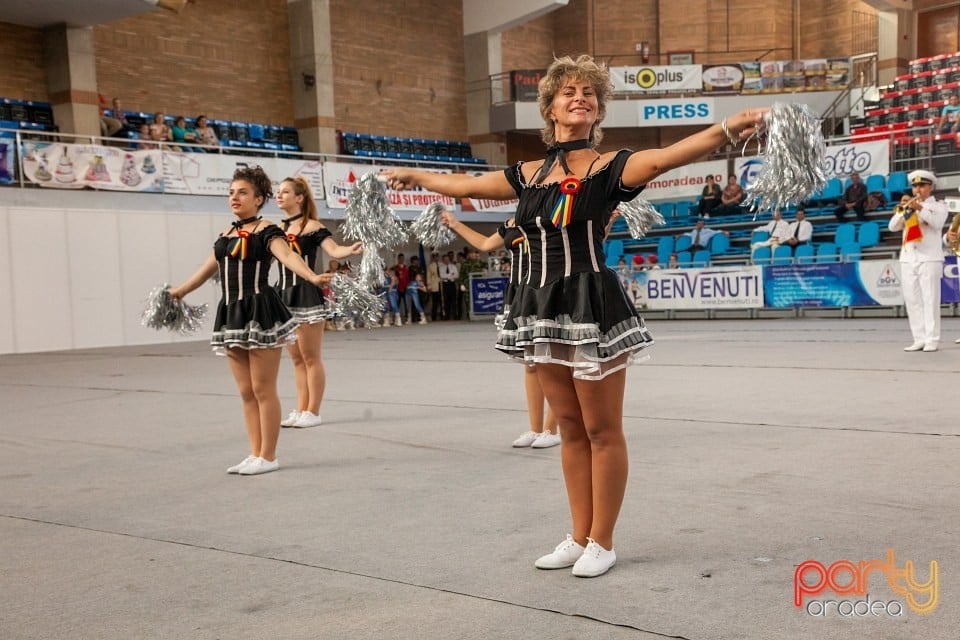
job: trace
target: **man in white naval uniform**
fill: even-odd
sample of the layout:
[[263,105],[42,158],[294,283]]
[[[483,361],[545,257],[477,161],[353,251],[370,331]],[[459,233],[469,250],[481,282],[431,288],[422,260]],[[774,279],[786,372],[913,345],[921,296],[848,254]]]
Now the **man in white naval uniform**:
[[941,232],[948,216],[946,205],[932,197],[937,177],[931,172],[922,169],[909,173],[914,199],[890,219],[888,226],[891,231],[903,230],[903,241],[900,256],[903,297],[914,342],[903,350],[931,352],[937,351],[940,335],[941,282],[944,258]]

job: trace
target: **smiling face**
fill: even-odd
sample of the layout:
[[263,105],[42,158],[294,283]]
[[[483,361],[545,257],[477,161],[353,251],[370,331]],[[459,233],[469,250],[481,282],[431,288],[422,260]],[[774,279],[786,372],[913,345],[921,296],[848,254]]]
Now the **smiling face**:
[[[586,137],[597,119],[598,107],[598,101],[595,89],[588,80],[565,80],[554,96],[549,116],[558,132],[557,139],[562,140]],[[571,137],[559,132],[563,129],[578,131]]]
[[285,180],[280,185],[276,193],[276,201],[279,208],[289,214],[295,215],[300,212],[303,201],[303,195],[296,195],[294,184],[290,181]]
[[256,215],[263,203],[264,197],[256,195],[255,186],[246,180],[236,180],[231,183],[229,194],[229,200],[231,209],[235,216],[242,220]]

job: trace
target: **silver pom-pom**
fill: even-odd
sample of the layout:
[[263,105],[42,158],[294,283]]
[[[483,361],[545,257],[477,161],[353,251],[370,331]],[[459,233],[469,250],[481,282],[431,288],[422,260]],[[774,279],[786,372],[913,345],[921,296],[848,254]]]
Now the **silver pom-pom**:
[[434,202],[429,204],[410,226],[411,233],[417,237],[424,246],[434,249],[445,247],[454,241],[455,233],[441,222],[441,214],[446,210],[443,202]]
[[337,272],[331,280],[331,289],[334,300],[333,305],[334,314],[349,317],[359,314],[369,326],[380,322],[384,311],[384,301],[383,297],[374,293],[372,289],[355,279]]
[[359,178],[350,192],[344,215],[344,220],[339,227],[339,231],[344,240],[352,242],[359,241],[366,246],[385,248],[393,248],[406,242],[407,234],[403,223],[390,206],[385,185],[375,173],[368,173]]
[[765,139],[762,164],[753,183],[747,186],[746,198],[753,201],[753,211],[779,210],[789,205],[803,203],[826,184],[825,144],[820,120],[807,105],[776,103],[764,116],[762,135]]
[[181,300],[174,299],[170,294],[168,283],[151,290],[145,302],[145,307],[141,317],[142,326],[158,330],[165,329],[185,335],[191,334],[200,329],[207,310],[207,305],[190,305]]
[[639,196],[628,202],[624,202],[617,206],[621,216],[627,223],[631,237],[638,239],[644,238],[653,226],[665,225],[665,220],[661,213],[646,199]]
[[378,287],[382,282],[384,277],[385,263],[375,246],[365,247],[361,259],[359,271],[357,278],[360,284],[371,289]]

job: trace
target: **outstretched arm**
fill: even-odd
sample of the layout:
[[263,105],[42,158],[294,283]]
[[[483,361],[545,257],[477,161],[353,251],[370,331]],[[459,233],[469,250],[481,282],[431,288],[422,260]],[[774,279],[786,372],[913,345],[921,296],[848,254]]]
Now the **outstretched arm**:
[[444,224],[474,247],[480,251],[490,251],[504,247],[503,238],[496,232],[489,236],[485,236],[464,224],[448,211],[444,211],[441,215],[441,220]]
[[[637,187],[645,184],[665,172],[692,162],[730,141],[725,134],[721,125],[717,124],[681,140],[665,148],[644,150],[633,153],[627,162],[622,175],[623,185],[629,187]],[[754,133],[768,109],[750,109],[726,118],[727,129],[731,136],[738,140],[744,140]]]
[[322,284],[331,280],[333,274],[318,274],[311,270],[299,255],[290,249],[286,239],[278,236],[272,239],[269,246],[271,253],[285,266],[295,273],[316,286],[321,286]]
[[517,196],[502,171],[486,172],[476,177],[463,174],[444,173],[401,167],[384,170],[381,175],[385,177],[387,185],[391,188],[399,190],[407,190],[420,187],[433,192],[453,197],[469,197],[499,200],[513,199]]
[[207,258],[194,274],[182,284],[169,290],[171,295],[174,299],[180,299],[199,287],[217,272],[218,268],[218,264],[213,251],[211,251]]
[[363,250],[363,246],[361,242],[357,242],[350,245],[341,245],[331,238],[327,237],[321,244],[322,247],[327,254],[333,258],[338,259],[346,258],[355,255],[361,254]]

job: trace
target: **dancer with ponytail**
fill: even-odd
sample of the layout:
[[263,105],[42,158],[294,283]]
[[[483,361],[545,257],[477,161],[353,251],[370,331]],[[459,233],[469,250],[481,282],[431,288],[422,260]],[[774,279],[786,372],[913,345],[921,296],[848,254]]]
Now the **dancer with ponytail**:
[[[509,281],[504,296],[503,308],[498,320],[508,314],[512,300],[523,273],[529,270],[529,252],[525,250],[525,242],[523,236],[511,218],[499,227],[496,233],[486,236],[467,226],[447,210],[441,214],[441,219],[444,224],[481,252],[487,252],[507,247],[511,254],[511,268]],[[524,367],[524,384],[528,410],[530,429],[511,443],[513,447],[548,448],[562,444],[557,419],[548,403],[544,412],[545,397],[537,375],[536,364],[530,363]]]
[[[322,289],[282,264],[278,289],[283,300],[298,323],[296,342],[290,343],[287,348],[294,367],[294,376],[297,393],[297,406],[280,424],[285,427],[307,428],[321,425],[320,407],[325,389],[325,372],[321,355],[325,323],[332,315]],[[340,259],[362,253],[362,244],[358,242],[348,246],[335,243],[329,230],[319,222],[317,208],[310,188],[303,177],[293,178],[287,178],[281,182],[276,195],[277,204],[287,217],[280,222],[291,250],[301,256],[312,271],[322,264],[318,259],[318,249],[322,248],[331,258]]]
[[229,191],[229,202],[236,220],[218,237],[208,258],[195,274],[169,292],[173,298],[180,299],[196,289],[219,271],[221,292],[211,343],[216,354],[226,355],[240,393],[250,450],[250,454],[238,464],[226,469],[229,474],[257,475],[277,470],[279,466],[276,454],[281,414],[277,383],[282,345],[296,339],[297,322],[274,289],[268,285],[269,267],[274,258],[296,274],[318,286],[330,277],[314,273],[299,256],[290,249],[279,227],[262,219],[258,212],[272,195],[271,181],[260,166],[236,170]]

